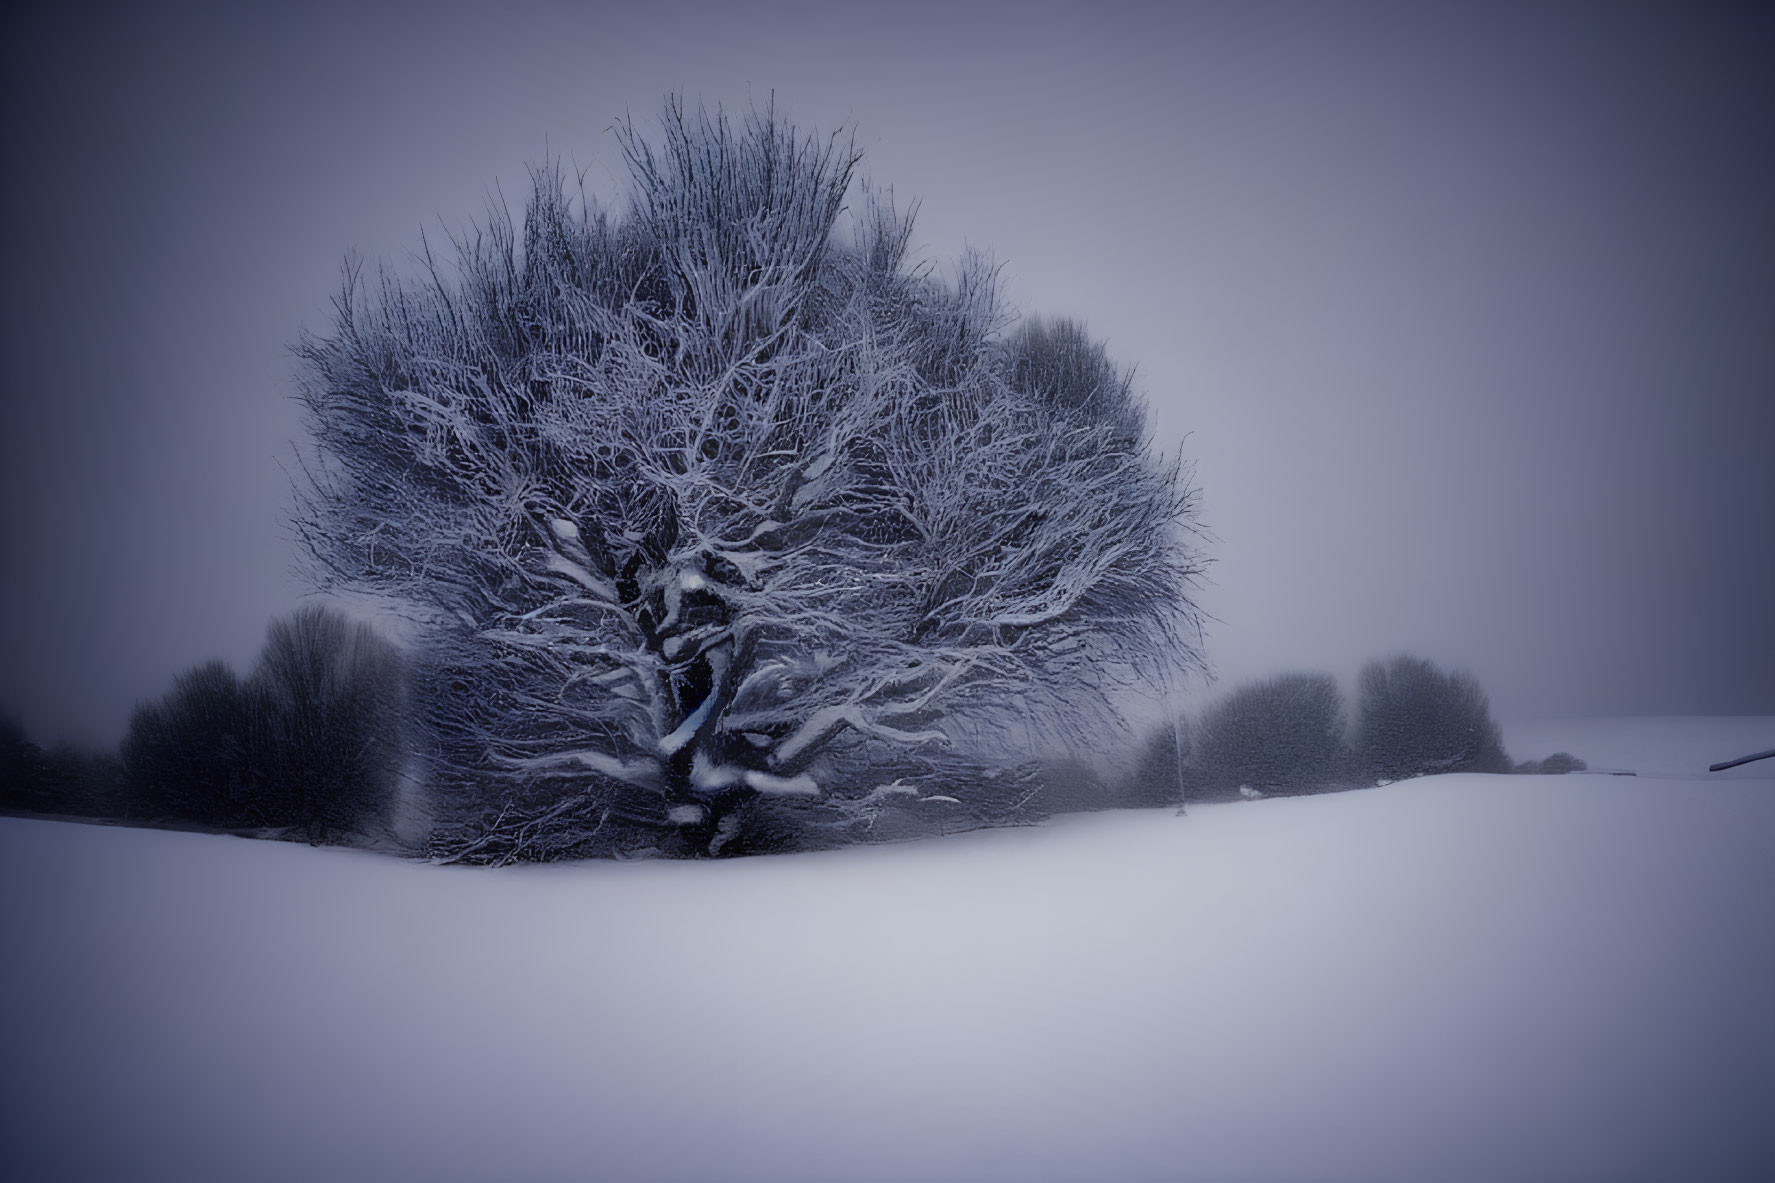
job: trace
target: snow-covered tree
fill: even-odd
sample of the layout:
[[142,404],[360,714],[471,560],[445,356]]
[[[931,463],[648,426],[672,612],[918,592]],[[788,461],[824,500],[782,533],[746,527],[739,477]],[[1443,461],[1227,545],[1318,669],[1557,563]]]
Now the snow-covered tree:
[[[816,798],[857,819],[888,798],[964,805],[969,786],[952,783],[957,738],[1030,713],[1057,727],[1085,727],[1100,717],[1115,682],[1196,665],[1194,497],[1181,461],[1154,457],[1128,383],[1074,326],[1012,328],[991,265],[968,256],[947,280],[906,262],[911,220],[867,194],[842,233],[856,153],[837,140],[802,136],[768,109],[740,125],[668,102],[660,143],[618,128],[634,190],[621,216],[570,194],[558,167],[539,168],[521,228],[501,209],[458,242],[453,269],[427,253],[420,282],[350,266],[330,332],[301,342],[303,393],[316,448],[297,519],[321,583],[384,596],[419,622],[432,777],[443,790],[439,851],[463,857],[541,857],[655,842],[717,852],[733,836],[735,807],[762,796]],[[881,783],[872,766],[908,772]]]

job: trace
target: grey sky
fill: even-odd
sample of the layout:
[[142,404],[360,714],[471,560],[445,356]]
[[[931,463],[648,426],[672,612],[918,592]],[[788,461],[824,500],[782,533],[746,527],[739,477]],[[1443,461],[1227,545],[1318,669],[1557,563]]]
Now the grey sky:
[[1081,318],[1140,372],[1161,440],[1195,457],[1214,546],[1210,656],[1226,681],[1296,666],[1350,674],[1362,659],[1406,648],[1477,671],[1502,714],[1775,713],[1775,24],[1749,6],[1316,4],[1124,7],[735,5],[344,8],[11,9],[5,19],[4,405],[0,405],[0,702],[39,736],[115,740],[133,703],[208,656],[248,663],[269,618],[296,603],[282,469],[300,432],[286,348],[303,326],[322,329],[345,250],[401,260],[427,230],[479,217],[494,183],[521,202],[527,163],[558,151],[611,192],[620,166],[608,127],[627,108],[645,123],[669,89],[735,108],[770,94],[804,127],[854,126],[870,176],[923,203],[916,242],[937,259],[973,244],[996,254],[1019,307]]

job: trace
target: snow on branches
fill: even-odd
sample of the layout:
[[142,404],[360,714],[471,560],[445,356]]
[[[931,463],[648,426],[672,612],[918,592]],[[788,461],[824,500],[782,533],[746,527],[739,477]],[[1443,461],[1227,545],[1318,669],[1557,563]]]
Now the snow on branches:
[[741,126],[669,103],[659,146],[619,129],[635,192],[625,217],[570,200],[558,169],[538,169],[521,230],[501,210],[416,284],[351,265],[330,333],[301,342],[303,393],[317,450],[297,518],[319,581],[390,597],[426,622],[435,773],[482,805],[445,843],[448,853],[481,849],[500,828],[527,827],[564,850],[604,825],[685,830],[707,846],[735,803],[763,794],[860,801],[878,783],[854,772],[863,751],[942,752],[956,727],[1035,713],[1066,727],[1092,722],[1117,678],[1195,663],[1193,496],[1180,462],[1153,458],[1128,384],[1075,328],[1009,333],[991,267],[965,258],[951,283],[904,263],[911,223],[886,200],[866,200],[850,236],[836,232],[857,155],[839,142],[800,136],[768,109]]

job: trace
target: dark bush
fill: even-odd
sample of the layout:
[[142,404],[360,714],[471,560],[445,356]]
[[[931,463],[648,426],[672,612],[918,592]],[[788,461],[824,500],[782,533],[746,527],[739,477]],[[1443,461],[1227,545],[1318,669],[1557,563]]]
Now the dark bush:
[[129,812],[129,801],[121,763],[113,753],[88,750],[67,743],[45,750],[30,740],[15,719],[0,716],[0,809],[24,813],[97,818],[125,818]]
[[47,769],[41,749],[29,739],[21,725],[13,717],[0,715],[0,809],[24,812],[52,812],[47,806],[46,781]]
[[1525,761],[1516,765],[1514,771],[1519,774],[1538,774],[1549,775],[1585,771],[1588,767],[1586,762],[1566,752],[1557,752],[1540,761]]
[[1332,787],[1345,776],[1347,767],[1342,694],[1331,674],[1286,674],[1235,689],[1205,711],[1192,729],[1192,749],[1189,762],[1192,795],[1211,800],[1236,799],[1242,786],[1267,794],[1305,792]]
[[121,761],[114,752],[84,748],[71,744],[57,744],[43,753],[45,772],[44,788],[47,801],[41,812],[86,818],[125,819],[131,815],[131,800]]
[[405,688],[401,662],[395,649],[367,626],[326,608],[311,606],[271,625],[259,661],[245,689],[253,720],[254,805],[264,824],[300,830],[313,841],[365,835],[386,824],[392,813],[404,760]]
[[161,701],[137,707],[120,750],[135,812],[150,820],[191,822],[224,827],[264,824],[257,815],[251,790],[252,737],[247,700],[234,673],[220,660],[206,663],[176,677],[172,690]]
[[1360,671],[1355,756],[1359,768],[1369,778],[1394,780],[1422,775],[1455,772],[1508,772],[1513,769],[1502,745],[1500,729],[1491,717],[1487,698],[1474,676],[1461,670],[1446,674],[1430,660],[1403,654],[1384,662],[1371,662]]

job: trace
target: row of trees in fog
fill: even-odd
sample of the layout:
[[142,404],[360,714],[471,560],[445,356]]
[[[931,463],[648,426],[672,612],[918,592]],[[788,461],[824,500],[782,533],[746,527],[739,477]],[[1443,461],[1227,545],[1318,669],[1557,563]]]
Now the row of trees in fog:
[[311,606],[271,625],[256,664],[244,679],[219,660],[202,664],[178,676],[165,696],[138,706],[117,754],[37,749],[15,725],[0,733],[0,768],[5,771],[7,805],[42,812],[151,823],[196,825],[229,830],[266,830],[318,842],[381,842],[388,838],[403,773],[410,759],[406,674],[399,653],[368,626],[321,607]]
[[[1120,793],[1106,794],[1127,804],[1228,800],[1255,795],[1295,794],[1375,784],[1440,773],[1558,773],[1582,770],[1585,763],[1565,753],[1513,766],[1481,685],[1469,672],[1444,670],[1432,661],[1410,654],[1367,663],[1358,676],[1353,718],[1335,677],[1322,673],[1291,673],[1236,687],[1175,729],[1163,727],[1149,739],[1137,768]],[[1175,742],[1180,733],[1185,744],[1181,760]]]

